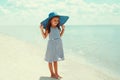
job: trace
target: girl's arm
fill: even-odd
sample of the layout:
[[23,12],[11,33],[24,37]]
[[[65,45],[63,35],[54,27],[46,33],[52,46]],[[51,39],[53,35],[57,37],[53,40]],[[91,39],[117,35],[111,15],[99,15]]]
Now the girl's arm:
[[65,27],[66,26],[62,25],[62,29],[60,33],[60,37],[62,37],[63,33],[64,33]]
[[43,25],[40,25],[40,29],[43,37],[45,39],[48,35],[48,30],[45,30],[44,32]]

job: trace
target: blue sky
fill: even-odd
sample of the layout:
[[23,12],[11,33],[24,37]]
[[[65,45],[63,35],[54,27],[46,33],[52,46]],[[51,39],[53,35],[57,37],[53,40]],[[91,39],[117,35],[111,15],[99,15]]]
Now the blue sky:
[[116,25],[120,25],[120,5],[119,0],[58,0],[52,0],[48,1],[42,0],[7,0],[0,0],[0,25],[37,25],[44,19],[48,17],[49,12],[53,12],[53,11],[57,12],[57,13],[62,15],[66,15],[70,16],[70,18],[68,22],[65,24],[74,25],[92,25],[103,24],[101,25],[107,24]]
[[89,2],[102,3],[112,3],[110,4],[115,3],[120,3],[120,1],[118,0],[86,0],[84,1]]

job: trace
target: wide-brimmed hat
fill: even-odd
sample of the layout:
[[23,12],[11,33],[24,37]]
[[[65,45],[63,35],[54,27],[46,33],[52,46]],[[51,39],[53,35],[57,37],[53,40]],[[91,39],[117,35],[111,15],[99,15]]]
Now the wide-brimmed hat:
[[42,24],[45,30],[50,19],[56,16],[59,16],[60,24],[61,27],[64,23],[65,25],[65,22],[70,18],[67,16],[58,15],[57,13],[53,12],[49,13],[49,14],[48,18],[47,18],[40,23]]

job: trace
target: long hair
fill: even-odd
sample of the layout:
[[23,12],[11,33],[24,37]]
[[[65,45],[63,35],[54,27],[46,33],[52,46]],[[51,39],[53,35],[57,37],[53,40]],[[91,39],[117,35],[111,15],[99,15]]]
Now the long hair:
[[[59,19],[59,16],[55,16],[51,18],[48,22],[47,26],[46,27],[46,31],[47,29],[49,34],[51,30],[50,29],[51,25],[51,21],[54,17],[58,17]],[[59,22],[56,26],[61,32],[60,25],[60,20]]]

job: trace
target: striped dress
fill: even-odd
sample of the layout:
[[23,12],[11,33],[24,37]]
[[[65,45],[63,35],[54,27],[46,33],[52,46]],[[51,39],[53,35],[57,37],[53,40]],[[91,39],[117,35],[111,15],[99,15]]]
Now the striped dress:
[[63,48],[62,41],[60,37],[60,31],[57,27],[53,28],[51,27],[50,29],[49,38],[47,46],[47,48],[45,56],[45,61],[50,62],[58,61],[63,60],[64,60],[64,53]]

